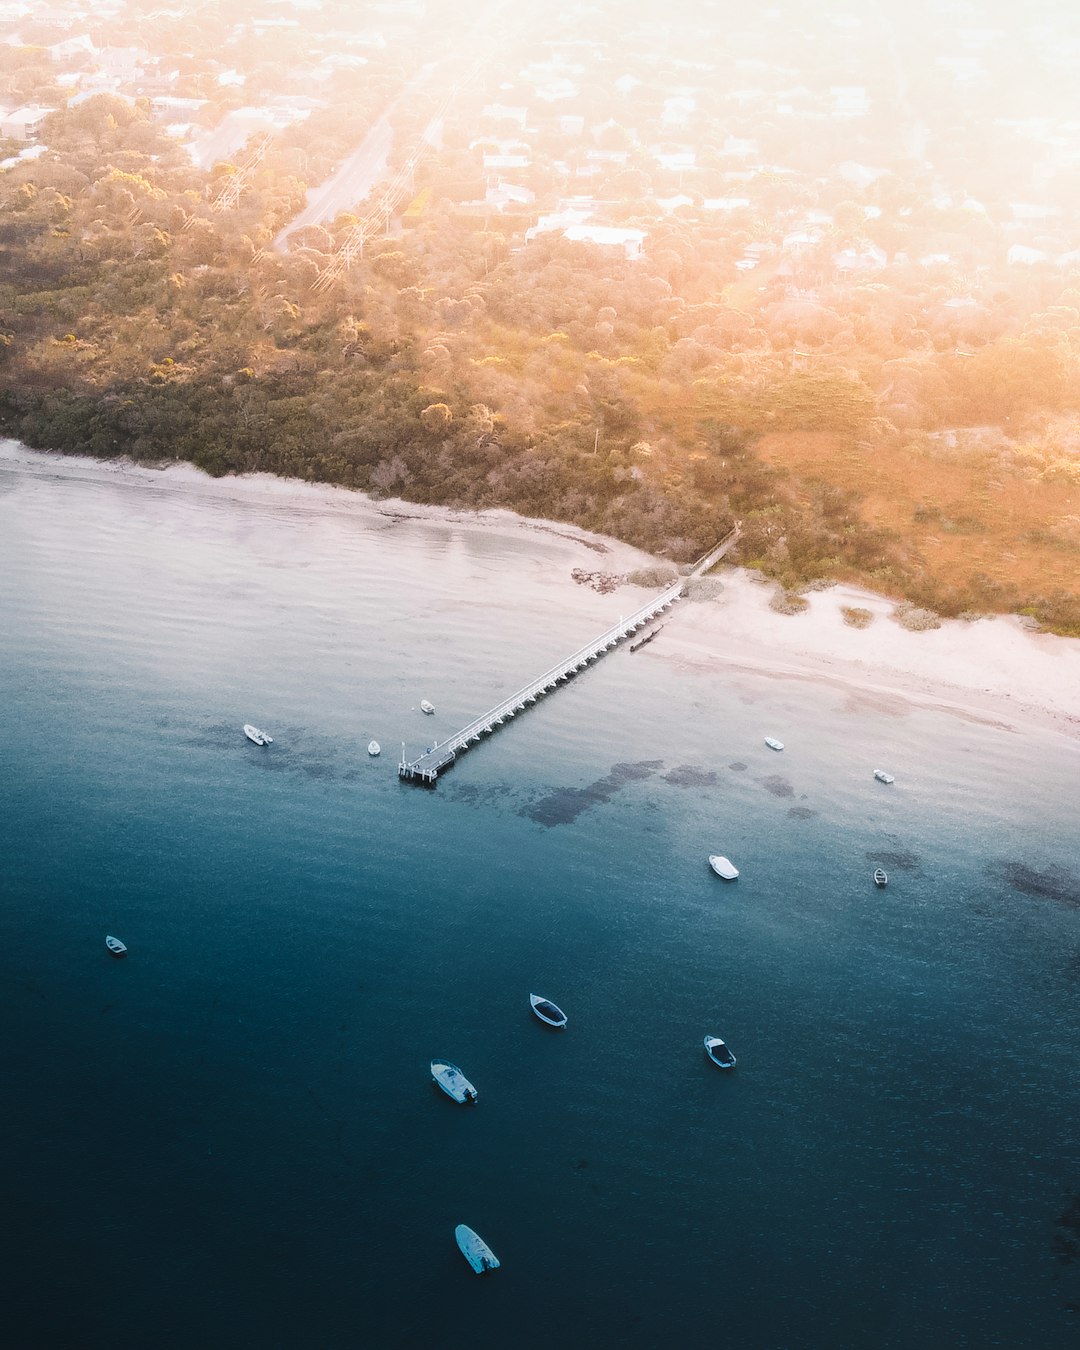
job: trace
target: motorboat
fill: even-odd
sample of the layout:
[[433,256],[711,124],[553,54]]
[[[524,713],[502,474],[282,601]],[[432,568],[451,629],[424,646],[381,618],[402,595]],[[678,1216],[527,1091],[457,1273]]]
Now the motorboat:
[[711,868],[717,875],[726,880],[735,880],[739,875],[739,871],[726,857],[719,855],[710,855],[708,860]]
[[784,751],[784,743],[775,738],[766,736],[764,739],[767,746],[775,751]]
[[274,739],[266,733],[262,731],[250,724],[244,724],[243,729],[245,736],[255,744],[260,746],[272,744]]
[[895,780],[894,776],[881,769],[875,769],[873,773],[874,778],[883,783],[892,784]]
[[721,1069],[732,1069],[736,1063],[736,1058],[722,1038],[710,1035],[706,1035],[703,1042],[706,1055],[715,1066]]
[[119,958],[125,956],[128,949],[124,943],[114,936],[106,935],[105,944],[109,952],[115,957]]
[[379,743],[373,739],[369,742],[367,749],[369,755],[373,757],[380,755],[381,751]]
[[531,993],[529,997],[532,1010],[539,1019],[547,1025],[560,1029],[564,1028],[567,1024],[567,1016],[559,1007],[549,1000]]
[[432,1060],[430,1068],[433,1081],[458,1104],[475,1104],[478,1099],[478,1092],[457,1066],[447,1061]]
[[455,1238],[458,1246],[475,1273],[482,1275],[499,1268],[500,1262],[491,1249],[477,1233],[465,1224],[458,1224],[455,1229]]
[[873,872],[873,880],[876,886],[881,887],[886,887],[888,880],[887,874],[883,868],[879,867]]
[[427,699],[422,699],[419,706],[422,712],[428,715],[434,714],[435,708],[433,704]]

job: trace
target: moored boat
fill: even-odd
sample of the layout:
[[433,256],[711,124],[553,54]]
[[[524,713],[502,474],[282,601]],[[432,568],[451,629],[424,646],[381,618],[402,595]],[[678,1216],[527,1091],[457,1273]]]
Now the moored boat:
[[735,880],[739,875],[739,871],[730,860],[721,855],[710,855],[708,860],[711,868],[717,875],[726,880]]
[[126,954],[128,949],[124,943],[114,936],[106,935],[105,940],[105,944],[110,954],[117,958],[122,957]]
[[459,1248],[474,1271],[482,1275],[499,1268],[501,1263],[487,1244],[476,1232],[466,1225],[460,1224],[455,1227],[455,1239]]
[[895,781],[894,776],[881,769],[874,769],[873,774],[874,778],[883,783],[890,784]]
[[434,714],[435,708],[433,704],[427,699],[422,699],[419,706],[422,712],[429,715]]
[[883,868],[879,867],[873,872],[873,882],[879,887],[886,887],[888,880],[887,874]]
[[381,748],[379,744],[376,740],[372,739],[369,743],[367,749],[369,755],[373,757],[378,756],[381,752]]
[[447,1061],[432,1060],[430,1067],[433,1081],[458,1104],[475,1104],[478,1099],[478,1092],[457,1066]]
[[567,1016],[559,1007],[549,1000],[535,994],[530,994],[529,998],[532,1010],[539,1020],[550,1026],[561,1029],[567,1025]]
[[726,1044],[723,1039],[716,1036],[706,1035],[703,1042],[705,1051],[707,1056],[713,1064],[722,1069],[730,1069],[734,1067],[737,1061],[734,1055]]
[[660,624],[636,642],[630,644],[629,648],[630,652],[635,652],[650,642],[661,632],[665,625]]
[[255,744],[259,746],[273,744],[273,738],[253,725],[249,724],[244,724],[243,729],[245,736]]
[[775,751],[784,751],[784,743],[777,739],[772,737],[766,736],[764,739],[767,746]]

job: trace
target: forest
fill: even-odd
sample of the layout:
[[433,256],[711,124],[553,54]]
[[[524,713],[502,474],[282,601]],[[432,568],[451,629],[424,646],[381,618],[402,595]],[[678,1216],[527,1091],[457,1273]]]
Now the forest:
[[[412,207],[328,288],[315,284],[357,217],[306,230],[282,253],[271,242],[303,205],[312,142],[334,157],[314,125],[280,135],[234,211],[215,213],[210,204],[228,164],[205,176],[152,116],[149,103],[101,95],[52,115],[45,154],[0,173],[0,431],[35,447],[154,463],[185,459],[216,475],[261,471],[458,508],[502,507],[612,535],[679,564],[692,559],[741,520],[740,562],[761,569],[787,590],[846,579],[947,615],[1019,611],[1049,630],[1080,635],[1080,466],[1073,423],[1080,400],[1080,272],[1032,268],[964,303],[924,268],[891,268],[889,284],[837,273],[830,258],[919,224],[974,250],[980,223],[929,205],[893,175],[834,205],[828,242],[798,255],[794,278],[767,263],[750,274],[735,266],[761,234],[750,211],[705,224],[641,205],[622,214],[648,227],[643,256],[632,260],[550,233],[525,241],[503,219],[461,210],[451,186],[478,168],[464,142],[419,166]],[[378,109],[386,90],[365,90],[338,141],[341,151]]]

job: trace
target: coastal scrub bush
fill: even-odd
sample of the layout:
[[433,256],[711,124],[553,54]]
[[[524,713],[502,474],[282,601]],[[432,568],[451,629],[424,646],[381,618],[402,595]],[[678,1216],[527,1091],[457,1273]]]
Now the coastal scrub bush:
[[770,609],[778,613],[788,615],[795,615],[804,612],[809,606],[809,602],[802,596],[782,588],[775,591],[769,602]]
[[1021,609],[1020,614],[1033,618],[1043,630],[1063,636],[1080,637],[1080,599],[1061,590],[1057,590],[1050,595],[1038,598],[1032,604]]
[[934,612],[905,601],[897,605],[891,616],[902,628],[915,632],[941,628],[941,618]]
[[846,625],[859,629],[865,629],[873,622],[874,616],[871,610],[862,607],[852,606],[841,606],[841,614]]
[[649,588],[657,588],[669,586],[677,579],[678,573],[674,567],[655,566],[641,568],[628,573],[625,579],[627,584],[637,586]]
[[724,591],[724,583],[719,576],[712,575],[693,579],[685,587],[684,594],[689,600],[697,602],[708,601],[715,599]]

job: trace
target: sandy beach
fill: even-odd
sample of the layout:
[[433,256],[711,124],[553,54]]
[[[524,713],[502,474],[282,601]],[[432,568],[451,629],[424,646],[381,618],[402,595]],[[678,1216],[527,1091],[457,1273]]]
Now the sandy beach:
[[[656,656],[693,666],[742,671],[773,678],[814,680],[848,688],[885,710],[891,702],[912,703],[1012,729],[1035,723],[1080,741],[1080,641],[1029,631],[1019,617],[998,616],[974,620],[943,620],[939,629],[911,633],[891,618],[896,602],[857,587],[841,585],[807,595],[809,609],[798,615],[779,615],[768,606],[774,588],[756,573],[730,567],[723,572],[724,592],[712,601],[686,603],[661,642],[649,648]],[[844,606],[866,608],[875,616],[868,628],[855,629],[843,621]]]
[[[796,615],[780,615],[768,606],[775,587],[759,575],[742,568],[720,567],[723,589],[714,599],[685,601],[671,614],[662,637],[641,656],[690,669],[726,670],[760,678],[808,680],[846,689],[880,709],[916,704],[1010,729],[1035,724],[1080,742],[1080,640],[1033,632],[1016,616],[944,621],[939,629],[909,632],[891,618],[896,602],[860,588],[839,585],[807,595],[808,610]],[[284,505],[382,522],[427,520],[465,530],[557,541],[560,575],[550,576],[568,610],[589,593],[569,576],[573,568],[622,575],[664,562],[619,541],[555,522],[524,518],[503,510],[468,512],[389,499],[377,501],[344,488],[279,479],[265,474],[214,479],[187,463],[158,468],[33,451],[12,440],[0,441],[0,464],[19,464],[63,476],[91,473],[211,498]],[[875,617],[869,626],[859,630],[843,622],[843,606],[867,608]],[[620,593],[637,598],[647,592],[623,585]]]

